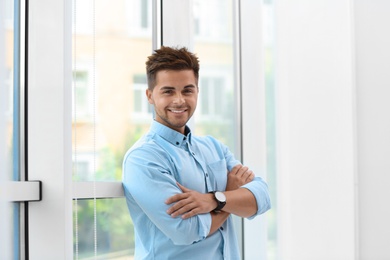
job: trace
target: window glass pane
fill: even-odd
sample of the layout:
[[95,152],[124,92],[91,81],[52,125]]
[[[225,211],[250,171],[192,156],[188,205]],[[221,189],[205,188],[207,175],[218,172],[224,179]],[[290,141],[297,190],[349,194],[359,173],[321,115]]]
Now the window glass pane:
[[[3,189],[6,181],[16,180],[20,180],[20,139],[19,134],[21,130],[19,109],[20,95],[19,72],[20,65],[19,60],[20,54],[19,50],[20,40],[19,12],[20,8],[18,1],[5,0],[0,2],[0,168],[0,189]],[[0,193],[0,259],[18,259],[21,257],[20,252],[20,243],[22,243],[20,235],[20,207],[19,203],[9,203],[2,197],[3,193]]]
[[94,222],[94,211],[95,205],[94,200],[80,200],[74,205],[75,211],[75,218],[78,224],[75,234],[74,241],[79,243],[74,243],[74,251],[78,253],[78,259],[94,259],[95,235],[98,242],[97,247],[98,259],[116,259],[118,260],[131,259],[130,257],[134,252],[134,240],[133,227],[124,198],[118,199],[102,199],[96,200],[96,217],[97,221],[95,233],[95,226],[90,224]]
[[[150,55],[152,49],[151,34],[151,1],[140,0],[134,1],[117,0],[108,2],[101,0],[75,0],[73,5],[73,140],[74,180],[121,180],[120,170],[124,152],[135,142],[140,132],[145,132],[149,127],[151,116],[144,93],[146,88],[145,65],[146,57]],[[139,20],[148,19],[148,24],[133,21],[133,16],[136,11]],[[150,34],[144,34],[145,30],[149,30]]]
[[235,153],[237,158],[241,157],[237,152],[237,148],[235,142],[236,138],[235,125],[235,116],[237,112],[234,105],[235,101],[234,90],[234,57],[233,12],[232,8],[233,4],[231,0],[212,0],[208,1],[196,0],[193,1],[194,19],[194,30],[195,34],[194,43],[194,51],[199,56],[200,60],[201,68],[199,76],[199,94],[198,108],[194,116],[195,126],[195,132],[198,134],[210,134],[217,138],[227,145]]
[[[120,0],[107,1],[101,0],[72,0],[72,50],[73,70],[72,135],[73,157],[73,181],[121,181],[123,156],[128,148],[144,133],[149,129],[152,115],[145,96],[146,85],[145,62],[152,50],[152,8],[152,0],[134,0],[130,1]],[[131,220],[124,199],[100,200],[74,200],[74,218],[74,255],[80,259],[97,256],[102,259],[131,259],[133,252],[133,230]],[[97,236],[93,235],[95,226]],[[93,216],[96,209],[96,220]]]
[[267,259],[271,260],[278,259],[277,231],[277,213],[278,207],[276,194],[277,190],[276,181],[276,143],[275,104],[275,72],[274,61],[275,63],[274,50],[275,47],[273,34],[274,28],[273,20],[275,19],[273,11],[273,0],[265,0],[263,7],[263,17],[264,27],[263,36],[265,44],[265,87],[266,99],[265,97],[266,105],[266,128],[267,136],[266,134],[267,157],[267,181],[269,188],[270,196],[272,203],[272,208],[266,213],[267,221],[268,234],[267,255],[268,253]]
[[[233,30],[233,4],[232,0],[211,0],[207,1],[197,0],[193,0],[194,20],[194,52],[199,56],[201,67],[199,75],[199,93],[198,108],[195,113],[194,119],[195,125],[195,133],[201,135],[212,135],[230,148],[237,159],[242,159],[237,142],[239,138],[236,128],[237,124],[236,119],[237,110],[235,92],[239,86],[235,86],[234,82],[235,78],[235,73],[234,55],[236,46],[234,45],[235,38]],[[234,223],[238,241],[241,245],[242,232],[241,234],[241,219],[234,216]]]

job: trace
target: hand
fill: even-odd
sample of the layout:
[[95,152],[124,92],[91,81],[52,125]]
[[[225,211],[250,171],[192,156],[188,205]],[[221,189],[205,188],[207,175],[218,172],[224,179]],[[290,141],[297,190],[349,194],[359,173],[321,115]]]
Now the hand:
[[165,204],[169,204],[176,203],[168,209],[167,213],[174,217],[182,215],[183,220],[199,214],[208,213],[217,207],[217,203],[214,198],[214,194],[203,194],[196,191],[191,190],[177,183],[183,193],[174,195],[166,200]]
[[255,176],[252,170],[251,171],[248,167],[241,165],[236,165],[228,174],[226,190],[227,191],[235,190],[246,184],[250,182],[254,179]]

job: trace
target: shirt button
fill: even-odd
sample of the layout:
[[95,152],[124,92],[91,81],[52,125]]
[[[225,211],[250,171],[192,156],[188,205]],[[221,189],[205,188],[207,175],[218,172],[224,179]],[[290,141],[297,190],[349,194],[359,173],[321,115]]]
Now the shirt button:
[[176,142],[176,145],[179,145],[179,142]]
[[192,155],[195,155],[194,151],[193,153],[192,151]]
[[208,177],[208,173],[206,173],[205,176]]
[[219,227],[221,228],[219,229],[223,231],[225,229],[223,227]]

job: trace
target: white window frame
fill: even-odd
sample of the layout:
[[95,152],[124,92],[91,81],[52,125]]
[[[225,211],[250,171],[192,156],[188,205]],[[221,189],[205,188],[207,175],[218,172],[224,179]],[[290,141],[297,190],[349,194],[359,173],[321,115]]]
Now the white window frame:
[[30,180],[42,180],[42,201],[30,203],[28,219],[29,223],[29,236],[34,239],[29,239],[29,259],[49,259],[55,257],[59,259],[73,259],[72,199],[72,113],[72,48],[72,1],[62,0],[57,1],[43,0],[38,2],[34,1],[29,1],[29,37],[28,66],[29,70],[28,117],[28,136],[33,137],[28,139],[28,176]]

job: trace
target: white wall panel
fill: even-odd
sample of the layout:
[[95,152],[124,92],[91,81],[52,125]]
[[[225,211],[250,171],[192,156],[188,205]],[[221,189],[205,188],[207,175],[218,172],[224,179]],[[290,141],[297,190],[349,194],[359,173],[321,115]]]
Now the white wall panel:
[[389,28],[390,22],[389,12],[390,8],[390,2],[382,0],[356,0],[355,4],[356,60],[357,106],[358,156],[359,190],[359,246],[361,260],[381,260],[390,259],[390,249],[389,245],[390,229],[389,221],[390,217],[389,199],[390,195],[390,118],[390,77],[390,32]]
[[324,0],[318,1],[301,0],[287,1],[276,1],[276,90],[277,130],[278,220],[279,258],[285,260],[305,260],[314,259],[318,260],[341,259],[346,260],[355,258],[355,164],[354,147],[355,143],[354,126],[354,87],[353,44],[351,6],[349,0],[335,1]]

